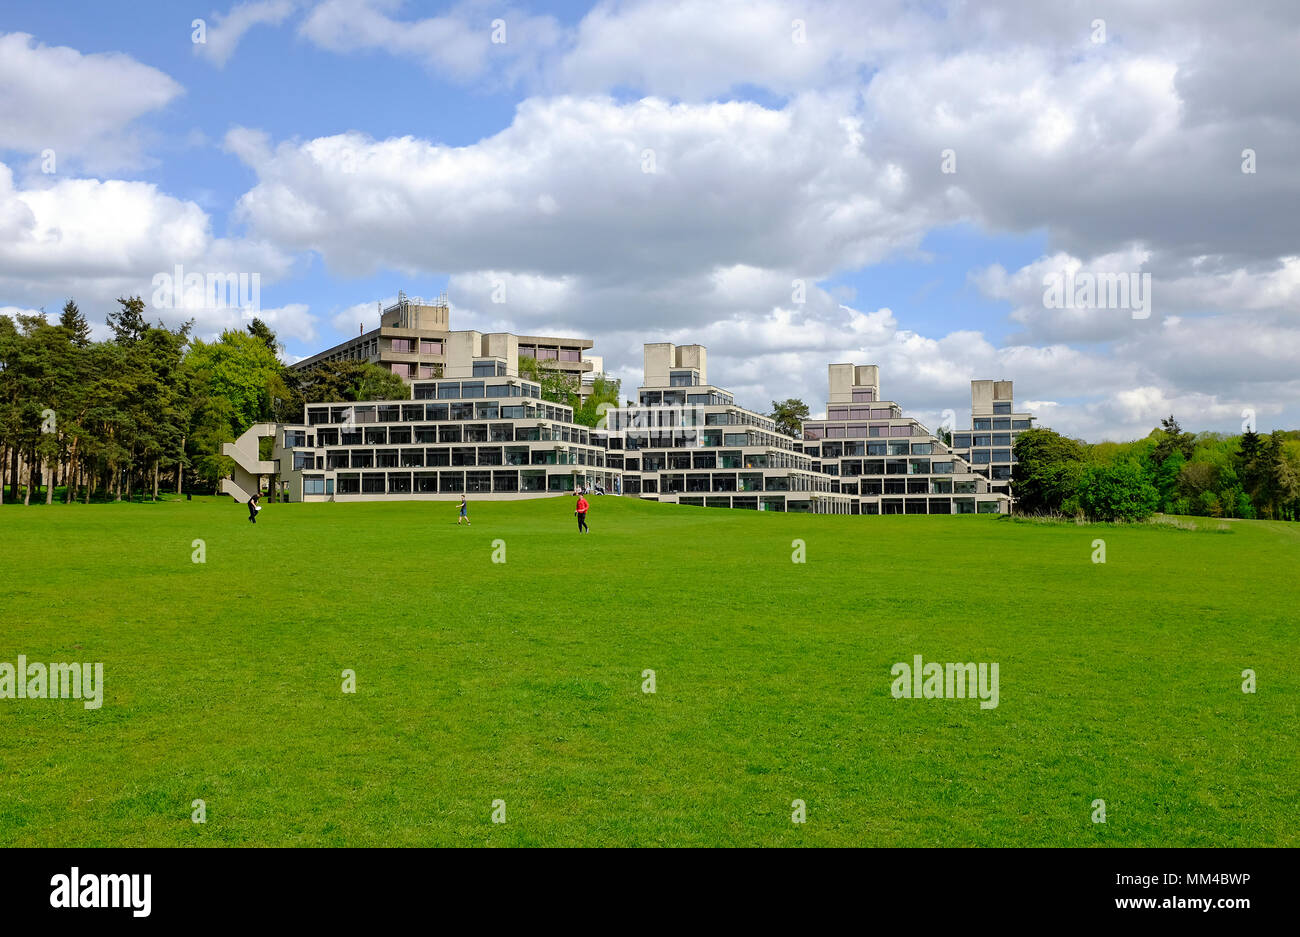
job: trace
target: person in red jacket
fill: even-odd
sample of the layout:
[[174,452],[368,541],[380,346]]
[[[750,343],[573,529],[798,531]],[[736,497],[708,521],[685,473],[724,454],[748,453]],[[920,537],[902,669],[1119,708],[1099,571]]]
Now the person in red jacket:
[[580,533],[588,532],[587,524],[585,520],[589,505],[584,494],[579,494],[575,512],[578,523],[578,529]]

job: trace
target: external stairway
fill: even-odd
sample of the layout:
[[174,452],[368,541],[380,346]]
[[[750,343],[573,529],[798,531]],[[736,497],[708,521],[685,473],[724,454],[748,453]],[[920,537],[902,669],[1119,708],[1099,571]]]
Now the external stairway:
[[220,488],[221,494],[228,494],[238,502],[247,503],[254,493],[260,490],[261,476],[274,475],[278,472],[277,462],[259,459],[259,443],[261,438],[275,436],[276,426],[272,423],[258,423],[253,425],[234,442],[223,444],[223,454],[234,459],[235,465],[231,478],[222,479]]

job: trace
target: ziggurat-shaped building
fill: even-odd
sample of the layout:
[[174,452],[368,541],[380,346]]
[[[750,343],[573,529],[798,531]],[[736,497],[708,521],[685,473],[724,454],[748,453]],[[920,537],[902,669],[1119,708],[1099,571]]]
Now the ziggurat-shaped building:
[[[221,489],[243,502],[270,477],[274,495],[289,501],[452,500],[465,495],[503,499],[557,496],[583,489],[694,506],[826,514],[964,514],[1009,512],[1011,499],[1003,478],[993,479],[994,463],[972,464],[972,433],[960,435],[960,451],[880,395],[879,368],[831,363],[826,418],[804,421],[801,439],[780,432],[773,418],[737,405],[731,393],[708,382],[706,349],[701,345],[645,344],[643,381],[634,404],[608,410],[599,428],[578,425],[570,407],[541,399],[539,385],[519,377],[516,345],[475,333],[449,355],[442,380],[412,381],[412,400],[307,404],[303,424],[257,424],[224,450],[236,467]],[[997,382],[999,420],[1010,404],[1011,382]],[[972,382],[974,402],[985,416],[986,381]],[[271,460],[258,459],[258,439],[274,438]],[[998,451],[997,474],[1008,476],[1013,455]],[[1030,426],[1031,415],[1014,414],[1018,432]]]

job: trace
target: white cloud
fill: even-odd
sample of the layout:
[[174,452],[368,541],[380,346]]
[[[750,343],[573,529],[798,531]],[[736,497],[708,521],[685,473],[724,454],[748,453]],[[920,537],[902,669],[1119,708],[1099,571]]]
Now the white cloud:
[[412,20],[396,19],[392,14],[403,6],[398,0],[325,0],[317,5],[300,25],[300,34],[320,47],[342,53],[381,51],[416,60],[437,73],[462,81],[490,78],[511,84],[534,73],[543,57],[561,42],[562,30],[553,16],[533,16],[516,7],[498,5],[475,0],[454,5],[442,15]]
[[810,96],[779,112],[746,102],[675,106],[654,98],[621,105],[609,98],[563,98],[524,101],[510,127],[470,147],[448,147],[409,137],[376,141],[354,133],[274,146],[254,131],[235,130],[226,145],[257,172],[258,184],[241,198],[236,212],[261,234],[294,249],[317,250],[331,267],[352,275],[388,266],[412,273],[429,269],[432,260],[454,272],[500,269],[497,261],[507,261],[517,276],[557,277],[586,275],[599,282],[604,271],[633,276],[638,290],[666,275],[701,277],[701,288],[713,292],[712,277],[743,267],[789,270],[782,292],[788,295],[792,275],[814,280],[838,268],[861,266],[915,245],[926,227],[943,217],[942,199],[910,202],[906,187],[861,153],[847,153],[838,103]]
[[[642,341],[667,339],[708,343],[713,376],[752,405],[795,394],[819,409],[828,361],[881,364],[885,391],[918,416],[967,408],[970,378],[1014,378],[1019,398],[1041,401],[1044,421],[1084,436],[1142,434],[1169,408],[1196,426],[1235,427],[1240,406],[1296,422],[1300,265],[1294,239],[1300,184],[1299,72],[1293,66],[1300,7],[1229,7],[1192,0],[1177,15],[1141,2],[863,4],[841,0],[633,0],[599,3],[575,26],[483,2],[460,3],[430,18],[395,0],[324,0],[297,24],[303,39],[343,54],[390,53],[456,82],[527,89],[510,126],[469,146],[446,146],[412,136],[377,140],[355,131],[293,142],[237,127],[224,144],[258,176],[235,210],[253,239],[214,239],[204,209],[140,184],[78,180],[17,191],[6,173],[0,186],[0,282],[10,302],[38,304],[68,292],[109,298],[182,257],[188,268],[283,270],[287,253],[318,254],[333,275],[449,276],[455,326],[594,336],[611,372],[638,380]],[[907,328],[915,319],[900,300],[884,309],[863,282],[856,293],[819,284],[892,258],[920,259],[925,234],[962,221],[978,232],[1043,236],[1044,256],[1009,271],[999,264],[972,272],[972,285],[1005,306],[1019,333]],[[1043,273],[1064,268],[1153,274],[1153,315],[1043,308]],[[122,127],[167,102],[167,76],[120,56],[124,83],[96,74],[89,97],[117,94],[117,117],[56,128],[68,135],[131,141]],[[288,0],[237,5],[210,29],[206,56],[223,63],[250,26],[286,19]],[[17,76],[25,96],[7,119],[26,133],[25,154],[50,134],[32,115],[30,68]],[[33,62],[60,59],[68,76],[102,58],[38,47],[22,36],[14,48]],[[313,334],[315,318],[301,303],[278,308],[285,336]],[[369,302],[333,313],[328,322],[346,336],[375,317]],[[1248,145],[1259,153],[1259,173],[1242,174],[1239,153]],[[1107,19],[1108,42],[1089,42],[1091,20]],[[954,149],[958,172],[942,173],[940,152]],[[492,43],[492,20],[505,19],[506,43]],[[762,102],[714,99],[758,90]],[[803,280],[806,302],[796,302],[791,281]]]
[[205,42],[194,44],[195,53],[205,58],[218,67],[224,67],[234,53],[245,34],[256,25],[279,25],[295,10],[295,0],[253,0],[235,5],[225,15],[217,14],[212,23],[207,24],[205,32]]
[[362,302],[351,305],[332,315],[329,321],[332,328],[344,336],[354,336],[364,331],[378,327],[379,311],[375,302]]
[[[62,179],[42,188],[16,187],[10,168],[0,163],[0,295],[38,305],[73,296],[89,319],[100,322],[119,296],[140,295],[151,305],[154,293],[153,278],[159,274],[173,275],[178,264],[185,274],[256,274],[266,283],[282,277],[290,270],[290,258],[276,247],[257,241],[213,237],[209,217],[197,204],[161,193],[153,184],[120,180]],[[209,334],[239,323],[239,309],[172,309],[151,307],[149,314],[174,325],[193,315],[198,333]],[[300,313],[285,312],[291,328],[306,336]]]
[[294,303],[279,307],[261,309],[256,315],[275,332],[278,340],[283,343],[287,339],[305,342],[315,342],[318,337],[315,318],[310,314],[308,305],[300,303]]
[[35,155],[52,148],[57,168],[75,161],[101,169],[136,165],[140,159],[141,141],[129,126],[141,116],[165,107],[184,91],[178,83],[162,72],[121,53],[84,54],[68,47],[43,45],[26,33],[0,34],[0,87],[6,89],[0,97],[0,149]]

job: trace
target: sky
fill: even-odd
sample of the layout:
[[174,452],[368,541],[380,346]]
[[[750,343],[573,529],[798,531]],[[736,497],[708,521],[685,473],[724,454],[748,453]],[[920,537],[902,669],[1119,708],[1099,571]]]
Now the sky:
[[175,273],[257,276],[259,309],[293,362],[377,324],[376,302],[449,293],[452,328],[588,337],[627,393],[639,384],[644,341],[706,344],[710,379],[754,410],[793,396],[824,413],[828,363],[879,364],[883,396],[933,427],[949,408],[968,426],[970,379],[1014,380],[1017,405],[1059,431],[1093,441],[1141,438],[1172,412],[1186,429],[1300,428],[1300,3],[1282,2],[925,0],[634,0],[596,3],[404,2],[397,0],[273,0],[207,5],[8,0],[0,14],[0,313],[58,311],[71,296],[103,335],[117,296],[142,295],[154,318],[207,338],[247,323],[243,310],[168,299],[157,278]]

